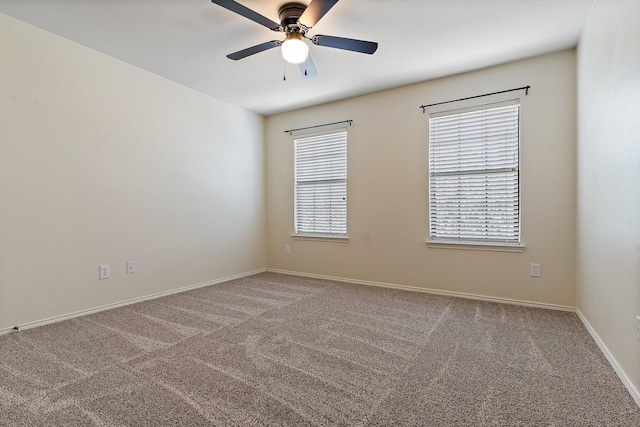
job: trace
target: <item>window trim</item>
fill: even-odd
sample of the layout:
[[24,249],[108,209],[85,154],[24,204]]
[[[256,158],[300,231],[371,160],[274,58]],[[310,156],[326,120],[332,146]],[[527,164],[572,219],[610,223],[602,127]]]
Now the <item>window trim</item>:
[[[294,186],[293,193],[293,230],[291,237],[298,240],[306,240],[336,242],[345,242],[349,240],[348,229],[348,202],[349,198],[348,193],[348,128],[342,124],[326,128],[320,131],[319,130],[308,132],[297,132],[293,134],[293,145],[294,159],[293,172],[294,176],[293,181]],[[345,176],[344,180],[345,190],[345,218],[344,223],[345,229],[345,233],[325,233],[317,232],[317,233],[305,231],[301,232],[296,232],[298,215],[297,204],[297,185],[298,185],[296,177],[297,172],[296,149],[297,149],[296,140],[300,139],[318,137],[334,134],[344,132],[345,138]]]
[[438,241],[427,240],[426,243],[428,248],[442,249],[465,250],[490,251],[497,252],[510,252],[521,253],[525,251],[525,245],[521,242],[520,244],[498,243],[489,243],[477,242],[471,243],[454,241],[436,240]]
[[507,252],[524,252],[525,248],[523,238],[522,217],[522,148],[522,116],[523,104],[522,99],[503,95],[490,98],[481,103],[476,100],[468,100],[455,109],[450,106],[438,106],[427,109],[430,118],[458,114],[511,105],[518,105],[519,110],[518,117],[518,156],[517,160],[518,182],[518,241],[511,242],[496,240],[451,239],[441,238],[432,239],[431,234],[431,146],[430,133],[431,129],[430,122],[427,128],[428,144],[428,161],[427,174],[428,178],[427,193],[428,197],[427,204],[427,233],[428,237],[425,242],[429,248],[464,250],[473,250]]
[[338,242],[348,242],[349,238],[348,234],[339,236],[314,234],[291,234],[291,238],[295,240],[300,240],[305,241],[303,240],[315,241]]

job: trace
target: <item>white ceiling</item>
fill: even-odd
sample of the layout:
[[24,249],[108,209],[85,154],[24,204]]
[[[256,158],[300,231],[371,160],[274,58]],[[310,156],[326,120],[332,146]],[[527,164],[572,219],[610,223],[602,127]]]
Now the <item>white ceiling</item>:
[[[315,78],[303,79],[296,65],[283,63],[279,49],[274,49],[237,61],[226,59],[226,54],[270,40],[283,39],[282,35],[205,0],[0,0],[0,12],[194,89],[264,115],[270,115],[285,111],[406,85],[573,47],[577,44],[586,18],[595,0],[340,0],[309,33],[339,36],[379,42],[379,48],[373,56],[311,45],[310,51],[318,72]],[[278,23],[278,8],[289,0],[237,0],[242,4]],[[283,82],[283,71],[286,67],[287,80]]]

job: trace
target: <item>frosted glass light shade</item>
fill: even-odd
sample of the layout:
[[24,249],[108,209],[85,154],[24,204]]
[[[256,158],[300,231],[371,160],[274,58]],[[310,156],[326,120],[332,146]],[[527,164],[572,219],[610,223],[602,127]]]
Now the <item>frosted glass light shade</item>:
[[282,55],[284,59],[288,62],[292,63],[297,64],[304,62],[307,58],[308,54],[308,48],[307,44],[303,41],[299,33],[294,33],[289,34],[286,39],[281,45]]

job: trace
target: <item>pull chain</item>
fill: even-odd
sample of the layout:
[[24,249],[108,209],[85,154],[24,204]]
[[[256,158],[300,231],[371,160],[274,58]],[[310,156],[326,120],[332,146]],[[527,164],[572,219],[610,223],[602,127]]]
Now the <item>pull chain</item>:
[[286,62],[283,57],[283,81],[286,81]]

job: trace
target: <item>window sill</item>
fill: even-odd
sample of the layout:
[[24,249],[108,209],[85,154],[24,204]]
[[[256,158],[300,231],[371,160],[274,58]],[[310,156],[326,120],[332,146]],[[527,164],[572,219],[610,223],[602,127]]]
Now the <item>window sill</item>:
[[426,243],[428,248],[463,250],[489,251],[500,252],[506,252],[521,253],[525,251],[525,246],[520,244],[512,244],[488,243],[476,242],[472,243],[466,242],[440,241],[427,241]]
[[292,234],[291,237],[296,240],[322,241],[331,242],[340,242],[345,243],[349,240],[348,236],[338,236],[315,234]]

